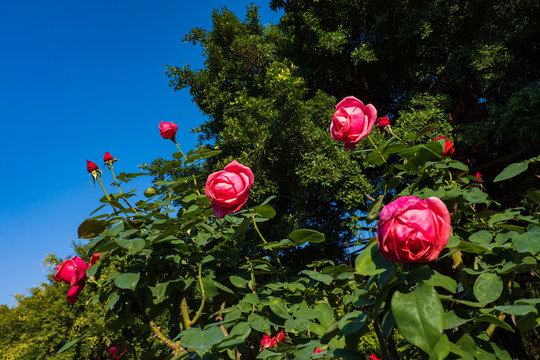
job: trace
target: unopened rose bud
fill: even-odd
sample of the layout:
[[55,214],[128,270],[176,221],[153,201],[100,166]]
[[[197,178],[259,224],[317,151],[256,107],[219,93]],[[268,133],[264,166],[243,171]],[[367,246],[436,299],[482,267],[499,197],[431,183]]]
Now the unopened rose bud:
[[88,160],[87,161],[87,171],[90,173],[92,173],[99,170],[99,167],[94,163]]
[[159,126],[160,134],[164,139],[171,139],[175,142],[175,136],[178,129],[178,126],[171,121],[170,123],[164,122],[162,120]]
[[377,118],[377,122],[382,131],[385,127],[389,125],[390,125],[390,119],[388,117],[384,116],[384,117]]

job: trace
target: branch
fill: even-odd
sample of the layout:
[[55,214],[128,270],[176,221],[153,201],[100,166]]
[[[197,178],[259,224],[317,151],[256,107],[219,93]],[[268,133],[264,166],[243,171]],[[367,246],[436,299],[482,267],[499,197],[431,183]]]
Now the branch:
[[160,330],[159,326],[153,321],[149,318],[144,309],[139,299],[137,297],[137,304],[141,311],[139,315],[144,322],[149,325],[153,332],[155,337],[159,339],[163,344],[170,348],[175,355],[179,354],[183,349],[179,341],[174,342],[163,334]]

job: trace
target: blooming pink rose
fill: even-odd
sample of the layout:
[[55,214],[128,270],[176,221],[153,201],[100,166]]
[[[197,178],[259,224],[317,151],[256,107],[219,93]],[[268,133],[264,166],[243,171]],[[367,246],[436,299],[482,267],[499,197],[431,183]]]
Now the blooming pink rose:
[[364,107],[363,103],[353,96],[349,96],[340,101],[336,106],[335,112],[331,122],[330,129],[332,138],[344,143],[344,149],[347,150],[356,148],[357,143],[371,132],[372,128],[376,121],[377,117],[377,112],[374,106],[370,104]]
[[222,218],[227,214],[238,211],[244,205],[248,199],[248,191],[254,183],[254,177],[250,168],[243,165],[234,160],[230,163],[221,171],[213,173],[209,175],[205,186],[205,194],[210,198],[214,213],[217,218]]
[[75,256],[71,259],[67,259],[61,264],[57,264],[57,271],[53,278],[56,281],[62,281],[70,285],[71,287],[67,295],[68,302],[75,303],[80,292],[84,289],[86,273],[87,268],[95,263],[95,261],[99,259],[100,253],[92,255],[90,264],[88,264],[77,256]]
[[127,348],[122,352],[119,355],[118,353],[123,347],[123,345],[119,346],[111,347],[109,350],[110,354],[113,359],[120,359],[122,355],[123,355],[127,352]]
[[379,126],[381,129],[382,130],[387,126],[390,124],[390,120],[387,116],[383,117],[377,118],[377,122]]
[[455,150],[452,141],[448,140],[443,136],[439,136],[434,139],[436,141],[443,139],[445,140],[445,144],[444,149],[442,153],[442,156],[449,157],[453,154]]
[[99,167],[94,163],[88,160],[87,161],[87,170],[90,174],[91,173],[95,171],[99,170]]
[[384,257],[393,262],[428,262],[437,259],[440,253],[448,241],[451,229],[449,212],[445,204],[439,198],[431,197],[423,200],[413,196],[404,196],[386,205],[380,213],[380,218],[377,228],[377,239],[379,251]]
[[178,129],[178,126],[172,122],[168,123],[161,121],[160,126],[159,124],[160,135],[165,139],[172,139],[174,140],[176,133]]

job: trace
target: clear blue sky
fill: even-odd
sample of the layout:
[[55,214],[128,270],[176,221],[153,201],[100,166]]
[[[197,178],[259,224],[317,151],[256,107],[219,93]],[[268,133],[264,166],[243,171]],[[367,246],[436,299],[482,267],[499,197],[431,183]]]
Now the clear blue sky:
[[[211,28],[211,11],[226,4],[225,0],[197,1],[166,0],[160,1],[139,0],[89,1],[57,0],[53,1],[19,0],[2,2],[0,6],[0,148],[3,155],[0,161],[0,259],[0,304],[14,305],[13,295],[21,293],[47,279],[41,263],[50,252],[62,258],[74,255],[70,241],[77,239],[77,227],[99,204],[98,199],[103,195],[99,186],[91,190],[86,164],[88,158],[103,168],[103,155],[107,151],[120,160],[115,165],[115,172],[137,172],[137,164],[148,163],[158,156],[168,157],[175,151],[174,144],[159,137],[159,121],[173,121],[180,127],[176,138],[185,151],[196,144],[196,136],[188,131],[205,120],[186,91],[174,92],[168,85],[168,79],[164,74],[164,64],[181,65],[188,63],[199,69],[203,61],[199,47],[182,43],[181,38],[193,27]],[[263,23],[277,23],[280,15],[269,10],[267,1],[253,1],[259,7]],[[226,6],[238,16],[244,18],[246,8],[252,1],[235,0]],[[148,184],[139,181],[134,187],[144,190]],[[108,172],[104,172],[104,183],[112,181]]]

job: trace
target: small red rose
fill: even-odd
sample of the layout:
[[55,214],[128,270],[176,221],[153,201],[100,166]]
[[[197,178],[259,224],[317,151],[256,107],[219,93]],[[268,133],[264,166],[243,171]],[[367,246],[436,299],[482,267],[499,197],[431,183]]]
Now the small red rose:
[[445,142],[444,149],[442,153],[442,156],[449,157],[453,154],[455,150],[453,144],[453,142],[447,139],[443,136],[439,136],[434,139],[436,141],[443,139]]
[[388,117],[384,116],[384,117],[377,118],[377,122],[382,131],[385,127],[389,125],[390,125],[390,119]]
[[87,160],[87,170],[90,174],[91,173],[95,171],[99,170],[99,168],[96,164],[91,161]]

